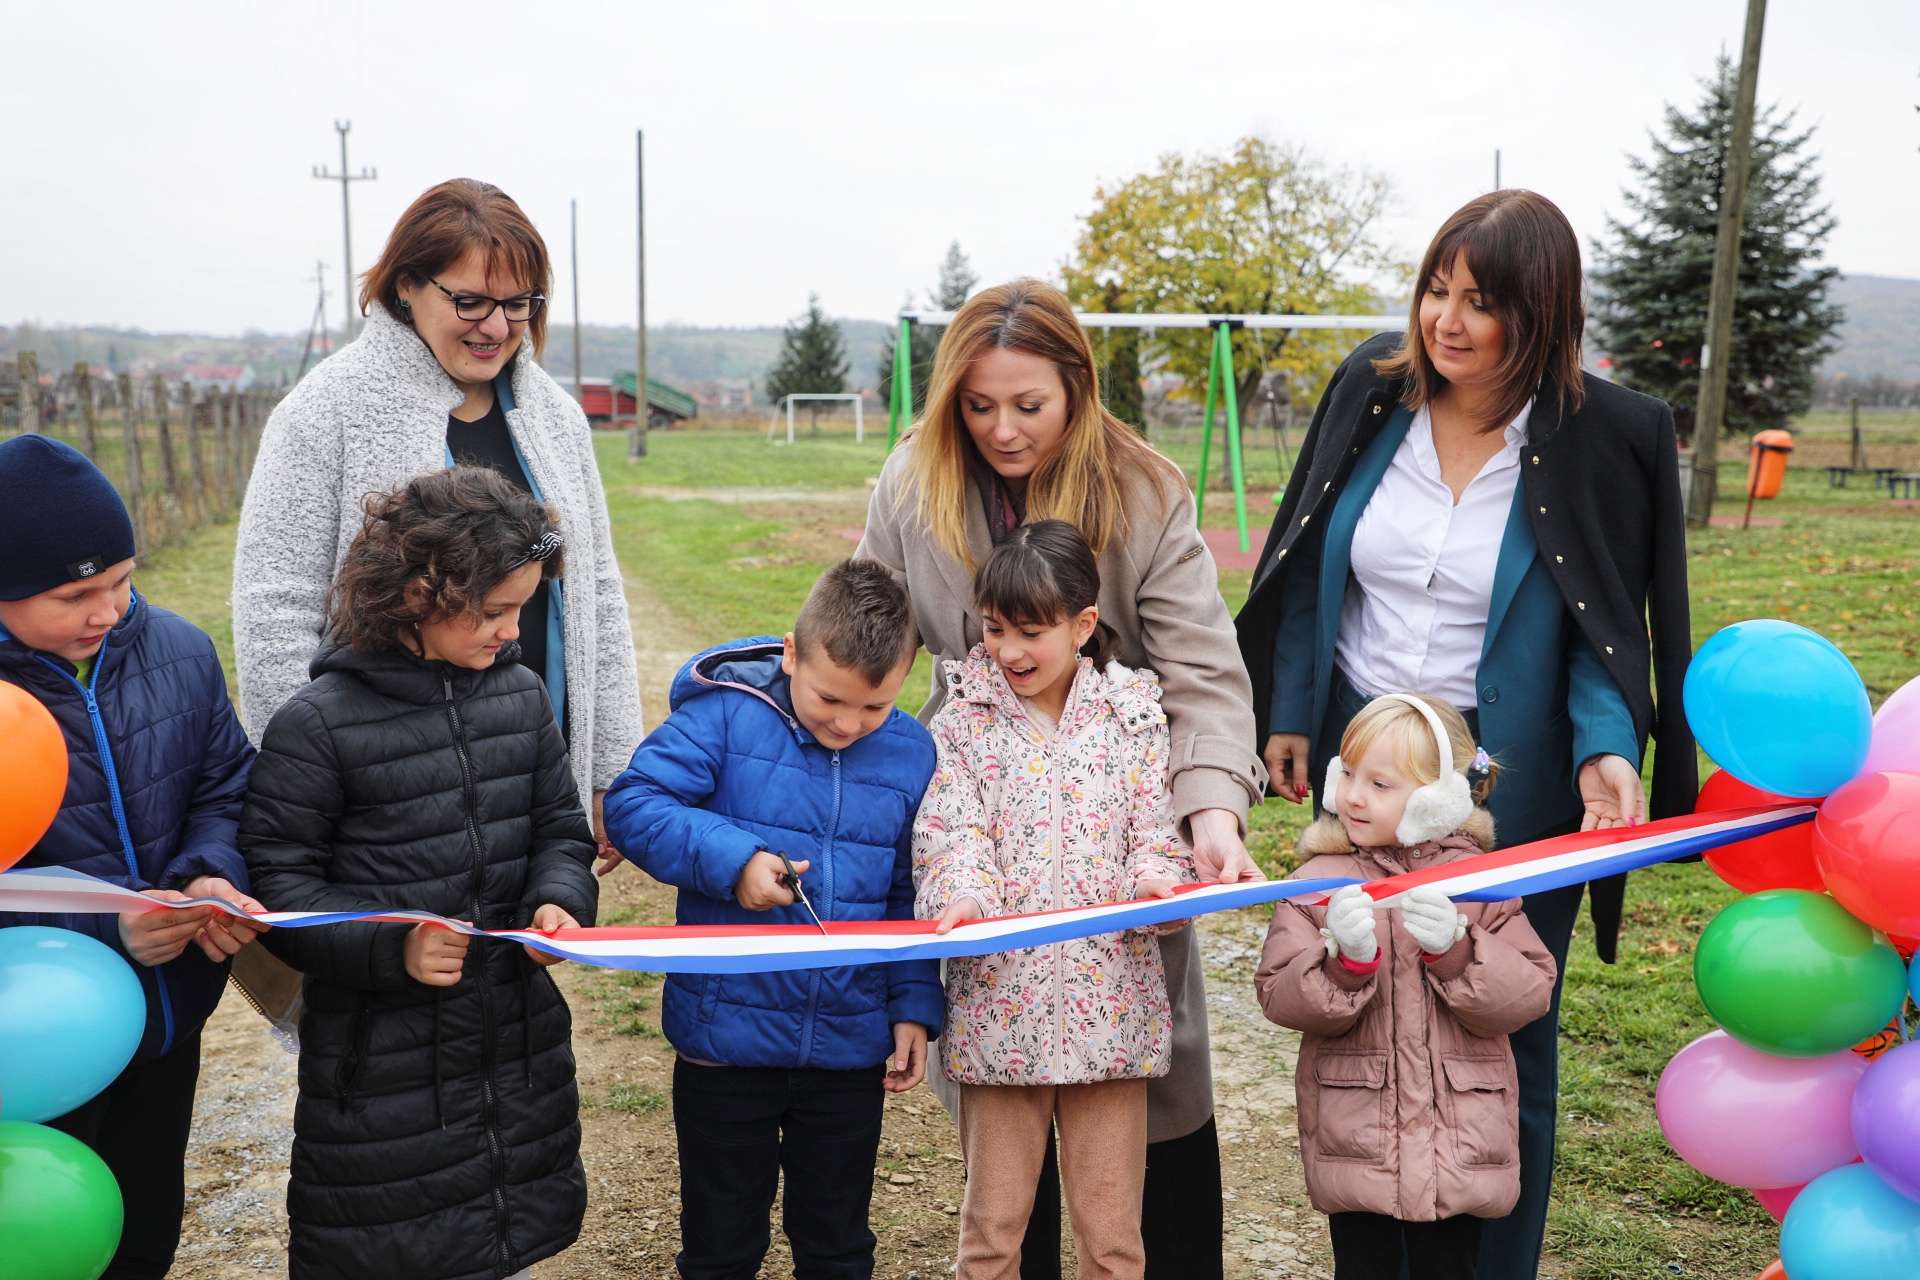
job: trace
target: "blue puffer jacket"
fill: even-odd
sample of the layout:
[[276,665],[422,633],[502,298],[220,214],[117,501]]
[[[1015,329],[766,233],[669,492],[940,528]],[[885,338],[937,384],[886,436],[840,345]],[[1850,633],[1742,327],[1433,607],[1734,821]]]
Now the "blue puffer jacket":
[[[936,761],[931,735],[911,717],[895,709],[879,729],[837,753],[819,744],[794,716],[778,638],[756,637],[709,649],[681,668],[670,693],[671,716],[650,734],[605,797],[607,835],[625,856],[657,879],[679,888],[677,918],[680,924],[811,924],[802,905],[750,912],[733,898],[733,888],[753,853],[765,849],[812,861],[801,882],[822,920],[912,919],[911,825]],[[668,1040],[689,1059],[745,1067],[871,1068],[892,1053],[892,1023],[919,1022],[937,1037],[945,1008],[936,962],[922,961],[781,973],[669,976],[662,1018]]]
[[[217,876],[250,893],[247,871],[237,847],[237,827],[253,756],[228,697],[223,673],[210,638],[192,623],[135,595],[128,612],[107,636],[84,689],[71,663],[31,650],[0,629],[0,678],[26,690],[53,713],[69,749],[69,779],[63,805],[46,835],[19,863],[20,867],[64,867],[138,890],[179,889],[199,875]],[[213,963],[191,942],[182,956],[155,969],[133,964],[148,999],[147,1027],[132,1063],[150,1062],[195,1033],[218,1004],[229,965]],[[0,914],[0,926],[45,925],[87,933],[124,954],[116,915]]]

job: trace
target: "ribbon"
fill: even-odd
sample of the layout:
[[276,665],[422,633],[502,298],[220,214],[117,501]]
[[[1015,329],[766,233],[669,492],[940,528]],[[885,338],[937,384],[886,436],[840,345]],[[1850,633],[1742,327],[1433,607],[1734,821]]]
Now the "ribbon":
[[282,929],[358,922],[435,923],[475,937],[499,938],[592,966],[669,973],[743,973],[784,971],[989,954],[1177,921],[1216,912],[1289,900],[1319,903],[1335,888],[1361,882],[1380,908],[1394,907],[1406,890],[1427,885],[1458,901],[1503,901],[1685,857],[1813,820],[1814,805],[1789,804],[1681,816],[1633,827],[1562,836],[1374,881],[1323,879],[1181,886],[1172,898],[1097,905],[969,921],[940,936],[933,921],[826,922],[824,935],[812,925],[669,926],[487,931],[428,912],[404,910],[247,913],[215,897],[168,903],[64,868],[17,869],[0,875],[0,912],[114,914],[206,906]]

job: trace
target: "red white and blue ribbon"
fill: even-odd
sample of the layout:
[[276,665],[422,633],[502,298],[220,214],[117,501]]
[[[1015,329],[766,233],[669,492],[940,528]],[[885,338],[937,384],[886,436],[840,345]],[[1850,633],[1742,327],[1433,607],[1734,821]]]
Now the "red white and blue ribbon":
[[[1173,898],[1116,903],[966,922],[939,936],[932,921],[827,922],[825,935],[811,925],[680,926],[484,931],[430,913],[411,911],[245,913],[215,898],[166,903],[91,877],[56,869],[17,869],[0,875],[0,912],[108,914],[208,905],[282,929],[355,922],[438,923],[470,935],[519,942],[556,956],[599,967],[673,973],[739,973],[796,970],[996,953],[1171,922],[1220,911],[1290,900],[1321,901],[1332,889],[1361,881],[1342,879],[1287,880],[1181,887]],[[1687,815],[1623,829],[1570,834],[1364,884],[1379,906],[1392,907],[1406,891],[1424,884],[1460,901],[1502,901],[1669,861],[1811,821],[1815,806],[1795,804]]]

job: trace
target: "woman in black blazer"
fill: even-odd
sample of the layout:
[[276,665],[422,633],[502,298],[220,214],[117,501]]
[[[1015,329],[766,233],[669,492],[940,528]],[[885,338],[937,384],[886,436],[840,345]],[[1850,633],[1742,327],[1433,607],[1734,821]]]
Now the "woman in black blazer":
[[[1321,399],[1237,622],[1275,794],[1294,801],[1317,785],[1348,717],[1389,679],[1449,688],[1482,745],[1504,765],[1492,802],[1503,845],[1691,811],[1696,789],[1695,751],[1679,696],[1691,650],[1684,531],[1672,414],[1664,403],[1590,376],[1581,369],[1583,314],[1578,240],[1560,210],[1538,194],[1508,189],[1469,202],[1440,228],[1421,265],[1407,335],[1373,338],[1341,365]],[[1536,1275],[1550,1186],[1556,1108],[1559,984],[1550,1014],[1510,1038],[1520,1072],[1522,1195],[1511,1216],[1487,1224],[1478,1275],[1483,1280]],[[1528,918],[1563,966],[1582,891],[1579,886],[1526,899]],[[1591,905],[1601,959],[1613,962],[1625,877],[1592,884]],[[1640,784],[1640,765],[1649,737],[1658,741],[1650,806]]]

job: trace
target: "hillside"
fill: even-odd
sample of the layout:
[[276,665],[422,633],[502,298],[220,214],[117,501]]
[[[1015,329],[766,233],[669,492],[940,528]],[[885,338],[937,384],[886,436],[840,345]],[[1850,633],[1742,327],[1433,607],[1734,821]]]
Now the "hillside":
[[1920,280],[1884,276],[1858,275],[1842,277],[1835,285],[1831,296],[1846,309],[1847,319],[1841,330],[1842,346],[1827,361],[1821,372],[1829,377],[1844,374],[1862,382],[1878,376],[1900,379],[1920,378]]

